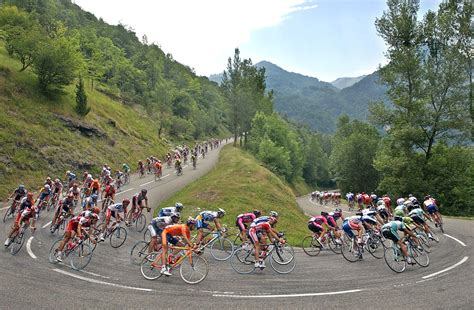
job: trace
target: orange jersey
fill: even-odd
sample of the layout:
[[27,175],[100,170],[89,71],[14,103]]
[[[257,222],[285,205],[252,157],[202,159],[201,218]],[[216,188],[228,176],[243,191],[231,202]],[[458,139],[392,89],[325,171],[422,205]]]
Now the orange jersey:
[[90,188],[97,189],[97,190],[100,189],[100,184],[98,180],[93,180],[91,183]]
[[[168,226],[163,230],[162,235],[162,236],[166,236],[167,234],[172,236],[176,236],[180,235],[181,236],[186,236],[189,240],[190,238],[190,231],[189,227],[185,224],[175,224],[173,225]],[[167,239],[162,237],[163,241]]]
[[154,166],[157,170],[161,169],[162,166],[161,163],[156,162],[154,165]]

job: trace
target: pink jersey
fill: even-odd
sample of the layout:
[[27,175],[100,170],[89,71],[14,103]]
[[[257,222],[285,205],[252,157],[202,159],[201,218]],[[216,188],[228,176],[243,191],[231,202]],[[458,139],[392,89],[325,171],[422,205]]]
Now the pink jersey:
[[326,224],[327,226],[328,222],[327,219],[323,216],[313,216],[309,221],[310,223],[314,223],[318,225]]
[[237,221],[240,223],[250,223],[256,218],[255,214],[251,213],[244,213],[246,214],[241,214],[237,216]]

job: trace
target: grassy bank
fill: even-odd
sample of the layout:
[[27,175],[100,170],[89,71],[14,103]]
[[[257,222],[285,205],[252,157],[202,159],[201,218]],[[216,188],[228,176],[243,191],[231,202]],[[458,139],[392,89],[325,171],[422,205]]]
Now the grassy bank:
[[87,170],[97,171],[102,164],[107,163],[113,168],[117,168],[125,161],[134,167],[139,159],[151,155],[162,155],[168,148],[167,143],[157,137],[157,122],[149,117],[140,107],[127,106],[113,100],[99,92],[87,88],[88,102],[92,109],[86,117],[80,119],[75,112],[75,86],[71,85],[52,98],[46,97],[39,92],[35,75],[29,69],[19,73],[20,64],[8,56],[4,48],[0,47],[0,200],[19,183],[24,183],[28,189],[37,189],[46,176],[63,177],[66,170],[80,171]]
[[194,217],[202,210],[215,210],[220,207],[226,210],[226,215],[222,221],[230,227],[235,227],[235,219],[238,214],[258,209],[265,214],[272,210],[277,211],[281,217],[276,229],[285,231],[291,244],[300,245],[302,238],[309,233],[306,226],[307,218],[297,206],[294,193],[281,180],[268,170],[260,165],[253,156],[229,145],[221,150],[219,161],[217,165],[210,173],[189,185],[159,206],[170,206],[179,201],[186,206],[182,214],[184,219],[190,215]]

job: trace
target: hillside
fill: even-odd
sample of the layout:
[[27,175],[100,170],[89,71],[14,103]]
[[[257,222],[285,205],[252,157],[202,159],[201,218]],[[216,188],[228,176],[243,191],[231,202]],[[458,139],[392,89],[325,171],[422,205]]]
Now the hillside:
[[290,188],[283,183],[278,177],[265,168],[252,156],[238,148],[228,145],[221,150],[219,161],[216,167],[208,174],[188,186],[162,203],[159,207],[171,206],[176,202],[182,202],[185,206],[181,217],[186,218],[190,215],[194,217],[202,210],[215,210],[222,207],[226,212],[223,222],[230,228],[235,228],[235,219],[238,214],[258,209],[265,214],[272,210],[277,211],[281,218],[276,229],[286,231],[289,241],[294,245],[300,245],[302,238],[309,233],[305,225],[307,218],[297,206],[295,197]]
[[[262,61],[255,65],[265,68],[267,77],[266,84],[268,90],[272,89],[274,92],[274,106],[276,111],[292,120],[309,125],[313,129],[317,130],[324,133],[332,133],[335,129],[337,119],[341,114],[346,114],[353,118],[363,120],[367,119],[369,102],[373,101],[382,100],[387,101],[385,94],[385,87],[377,83],[378,77],[377,71],[371,74],[366,76],[356,83],[341,90],[329,83],[321,81],[316,78],[302,75],[284,70],[276,65],[266,61]],[[217,74],[209,77],[211,80],[219,83],[222,78],[222,74]]]
[[345,77],[339,78],[331,82],[331,84],[339,89],[343,89],[351,86],[363,79],[363,78],[367,76],[368,75],[361,75],[363,76],[355,77]]

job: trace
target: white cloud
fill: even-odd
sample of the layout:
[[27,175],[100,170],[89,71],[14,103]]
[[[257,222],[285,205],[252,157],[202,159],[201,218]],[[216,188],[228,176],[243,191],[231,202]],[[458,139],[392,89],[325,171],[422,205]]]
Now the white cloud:
[[[116,24],[120,22],[133,28],[140,38],[145,33],[150,41],[159,44],[166,53],[171,53],[175,59],[186,65],[195,68],[198,74],[204,75],[224,71],[228,57],[233,55],[233,50],[249,40],[252,32],[264,28],[273,27],[281,23],[292,13],[317,7],[312,1],[302,0],[166,0],[74,0],[78,5],[109,23]],[[246,59],[251,55],[243,55]]]

